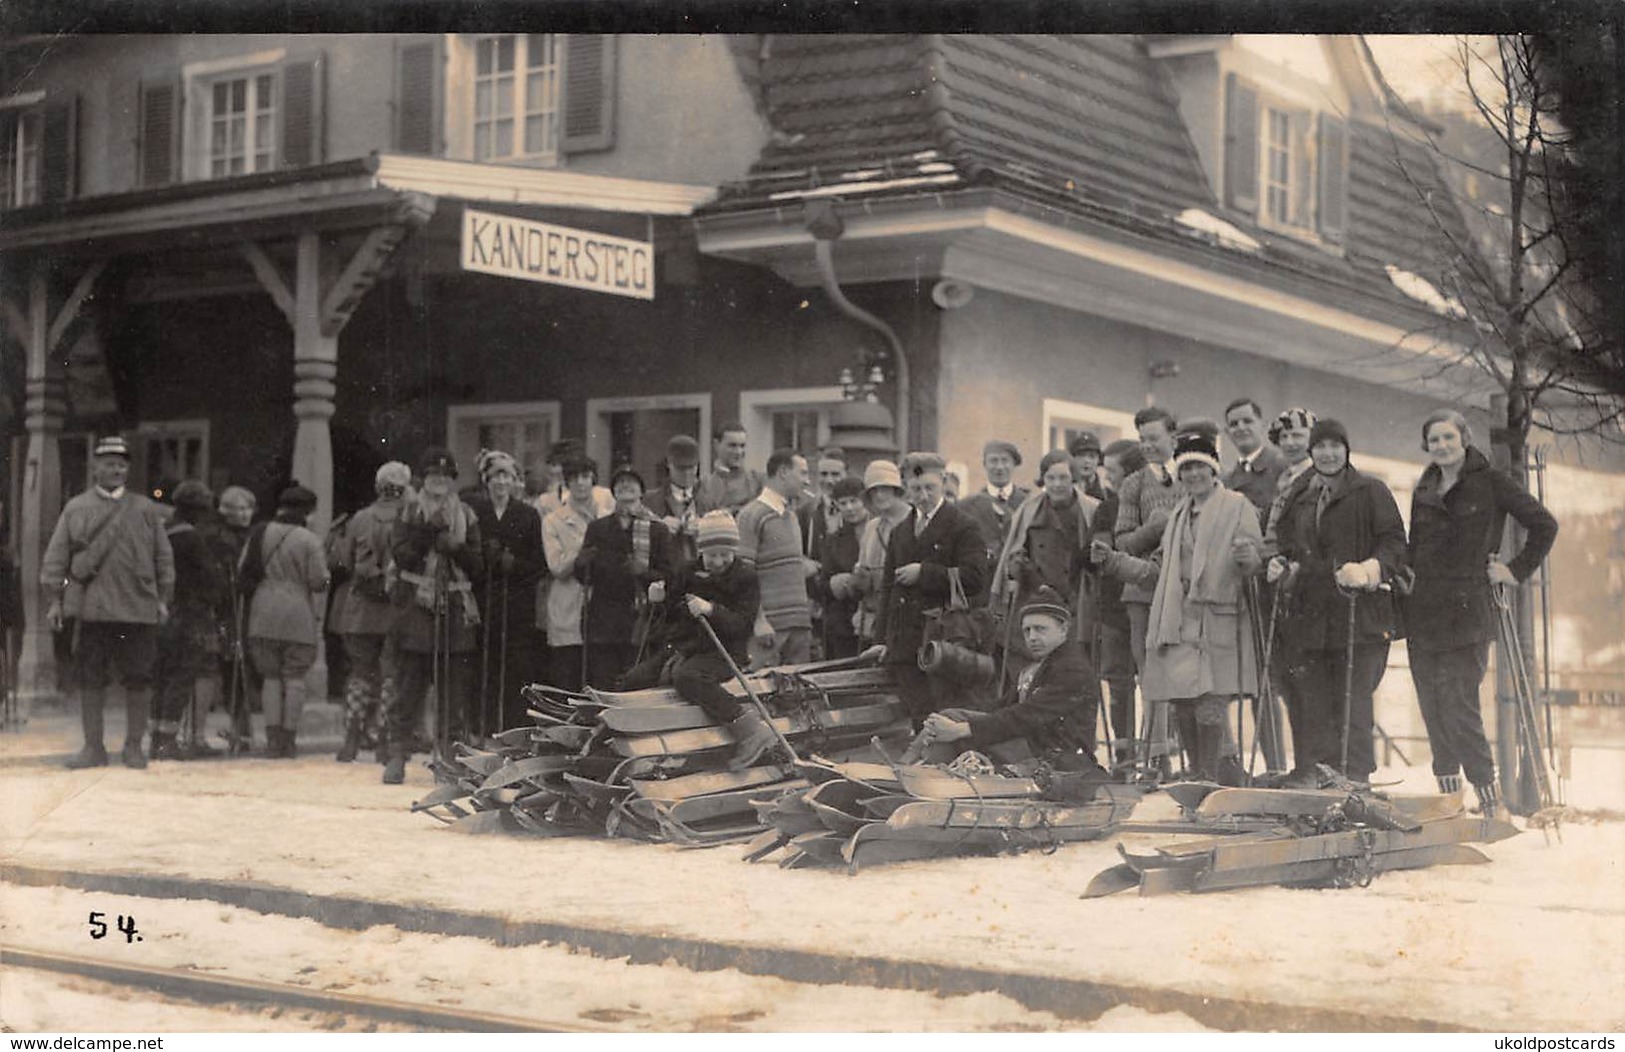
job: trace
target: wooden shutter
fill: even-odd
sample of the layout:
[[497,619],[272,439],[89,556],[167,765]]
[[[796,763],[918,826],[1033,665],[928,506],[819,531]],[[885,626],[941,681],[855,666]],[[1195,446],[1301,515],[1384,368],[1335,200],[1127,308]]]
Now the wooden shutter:
[[77,128],[79,101],[78,96],[74,94],[62,99],[49,98],[43,108],[41,154],[41,201],[65,201],[77,195],[77,142],[78,134]]
[[1256,214],[1258,207],[1259,106],[1257,90],[1233,73],[1228,73],[1226,80],[1224,149],[1225,202],[1228,206],[1250,214]]
[[324,157],[324,95],[325,63],[319,54],[285,62],[281,72],[281,106],[282,126],[280,167],[299,167],[322,163]]
[[433,41],[400,45],[396,53],[396,95],[394,147],[400,152],[432,155],[439,153],[439,137],[435,103],[439,67],[437,46]]
[[568,153],[609,150],[614,146],[615,38],[614,34],[569,34],[564,39],[564,85],[561,105],[563,109],[561,151]]
[[1319,121],[1317,151],[1318,169],[1318,209],[1320,233],[1326,240],[1341,243],[1344,239],[1347,227],[1348,137],[1347,125],[1342,119],[1326,113],[1320,113]]
[[173,77],[142,82],[139,93],[140,103],[138,121],[138,176],[141,187],[153,187],[167,185],[178,180],[180,171],[182,91],[179,81]]

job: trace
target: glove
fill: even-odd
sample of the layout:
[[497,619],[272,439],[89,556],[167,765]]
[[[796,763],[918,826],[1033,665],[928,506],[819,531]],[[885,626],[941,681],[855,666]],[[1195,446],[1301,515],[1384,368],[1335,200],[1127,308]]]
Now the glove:
[[1349,589],[1373,590],[1380,582],[1380,564],[1374,559],[1369,559],[1362,562],[1349,562],[1340,566],[1334,575],[1337,585]]
[[1276,582],[1285,575],[1287,568],[1287,563],[1283,556],[1274,556],[1269,562],[1266,571],[1266,580],[1272,584]]
[[650,602],[656,604],[664,603],[666,598],[666,586],[664,581],[657,581],[651,583],[648,587],[647,595]]
[[838,573],[831,576],[829,580],[829,590],[836,599],[845,599],[851,597],[853,590],[854,575],[850,573]]

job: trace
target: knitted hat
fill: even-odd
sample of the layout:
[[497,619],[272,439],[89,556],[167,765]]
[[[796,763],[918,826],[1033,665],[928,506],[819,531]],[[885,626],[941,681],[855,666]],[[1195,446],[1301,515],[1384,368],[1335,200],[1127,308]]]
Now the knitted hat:
[[1070,456],[1066,450],[1049,450],[1040,461],[1038,479],[1040,484],[1050,468],[1058,464],[1066,464],[1070,470]]
[[889,460],[880,459],[872,461],[866,467],[862,483],[864,492],[878,487],[889,487],[902,491],[904,487],[898,466]]
[[1268,430],[1268,437],[1271,442],[1278,444],[1281,434],[1286,430],[1300,428],[1313,429],[1318,419],[1314,413],[1298,407],[1292,407],[1279,414],[1271,423]]
[[1068,447],[1069,455],[1077,456],[1087,452],[1101,453],[1102,445],[1099,437],[1095,432],[1086,430],[1078,433]]
[[856,497],[861,497],[865,489],[864,482],[852,476],[847,475],[838,480],[832,487],[832,497],[836,499]]
[[699,551],[715,550],[736,551],[740,540],[740,535],[733,516],[725,510],[718,509],[707,513],[699,518],[697,525],[697,547]]
[[984,445],[982,456],[984,461],[989,454],[997,452],[1006,454],[1012,458],[1014,465],[1019,466],[1023,463],[1019,449],[1013,443],[1000,439],[993,439],[987,441]]
[[1204,463],[1211,467],[1217,476],[1221,471],[1216,445],[1214,439],[1199,433],[1187,433],[1181,432],[1176,442],[1174,462],[1177,469],[1187,463]]
[[476,470],[482,482],[488,481],[496,472],[505,470],[517,480],[520,474],[515,458],[504,451],[481,449],[476,458]]
[[458,478],[458,468],[455,460],[450,451],[442,447],[429,447],[424,452],[420,460],[420,472],[425,475],[434,470],[452,479]]
[[1072,615],[1063,598],[1052,588],[1046,585],[1041,587],[1021,608],[1020,615],[1023,620],[1030,615],[1040,614],[1052,617],[1064,624],[1069,623]]
[[375,489],[380,489],[389,486],[404,490],[411,484],[411,469],[401,461],[389,461],[379,467],[375,474]]
[[946,470],[946,462],[941,456],[933,452],[918,451],[906,454],[902,466],[902,473],[910,477],[917,477],[929,473],[940,473]]
[[1338,420],[1329,418],[1316,421],[1311,428],[1310,437],[1310,449],[1321,442],[1330,439],[1341,443],[1348,452],[1352,451],[1346,427]]
[[685,434],[680,434],[669,437],[666,447],[666,458],[672,468],[683,468],[697,466],[700,459],[700,452],[697,440]]
[[127,444],[123,437],[115,434],[98,438],[93,453],[93,457],[110,456],[118,456],[128,460],[130,456]]
[[317,506],[317,494],[296,482],[290,485],[281,492],[278,499],[278,509],[304,512],[308,512]]

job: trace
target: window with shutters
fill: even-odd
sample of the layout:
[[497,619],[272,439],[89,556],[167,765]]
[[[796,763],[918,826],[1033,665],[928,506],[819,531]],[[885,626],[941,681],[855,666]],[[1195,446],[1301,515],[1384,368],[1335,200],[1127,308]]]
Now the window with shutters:
[[39,203],[42,198],[42,142],[43,122],[41,110],[36,109],[0,111],[0,209],[20,208]]
[[207,83],[204,94],[209,106],[206,118],[209,138],[208,167],[209,178],[216,178],[268,170],[276,165],[276,76],[272,73],[260,73],[250,76],[220,78]]
[[560,77],[559,38],[553,34],[523,34],[482,37],[475,40],[474,104],[474,159],[489,160],[518,157],[547,160],[559,155]]
[[1227,77],[1225,109],[1225,204],[1257,221],[1261,226],[1314,241],[1333,243],[1342,241],[1346,217],[1347,124],[1334,113],[1315,111],[1285,100],[1232,73]]

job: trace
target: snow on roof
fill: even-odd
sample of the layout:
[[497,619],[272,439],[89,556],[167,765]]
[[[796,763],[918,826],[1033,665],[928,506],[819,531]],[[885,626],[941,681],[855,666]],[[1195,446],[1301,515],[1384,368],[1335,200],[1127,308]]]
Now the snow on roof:
[[1213,236],[1221,246],[1257,253],[1263,249],[1260,243],[1230,223],[1198,208],[1187,208],[1175,217],[1175,222],[1194,231]]
[[1431,308],[1438,313],[1457,318],[1464,318],[1468,315],[1460,301],[1454,297],[1447,297],[1426,278],[1388,263],[1384,269],[1393,285],[1406,296]]
[[859,193],[871,193],[922,185],[940,185],[961,181],[958,173],[950,173],[903,177],[888,180],[838,183],[805,190],[791,190],[775,192],[769,195],[769,200],[804,199],[845,195]]

